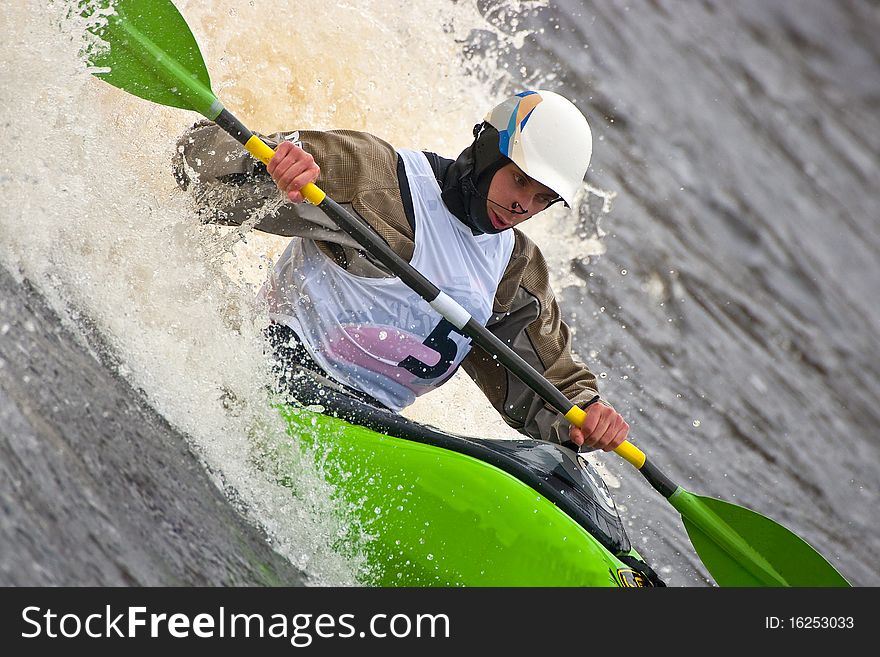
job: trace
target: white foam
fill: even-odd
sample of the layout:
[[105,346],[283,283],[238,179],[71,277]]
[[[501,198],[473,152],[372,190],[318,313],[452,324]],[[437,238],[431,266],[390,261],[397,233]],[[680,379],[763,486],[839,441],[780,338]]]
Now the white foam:
[[[340,529],[331,512],[330,491],[305,459],[287,465],[300,485],[296,494],[276,484],[266,461],[287,439],[277,415],[266,405],[263,390],[269,379],[262,353],[260,309],[253,304],[253,292],[285,241],[250,233],[245,241],[227,240],[228,231],[198,225],[169,172],[176,137],[199,116],[187,111],[161,107],[126,94],[93,77],[78,56],[83,27],[64,13],[71,3],[24,0],[5,7],[0,36],[0,108],[4,156],[0,176],[0,260],[8,268],[33,281],[63,316],[86,315],[119,358],[120,370],[174,426],[187,433],[220,485],[242,501],[253,521],[267,528],[275,547],[320,584],[348,585],[355,581],[359,564],[340,557],[330,548]],[[295,17],[285,1],[224,2],[224,10],[198,2],[176,2],[199,41],[216,93],[230,110],[254,130],[342,127],[372,131],[401,147],[425,148],[453,156],[470,141],[470,126],[483,115],[490,94],[485,85],[462,73],[460,40],[474,27],[490,29],[468,3],[362,1],[332,5],[318,0],[298,2]],[[473,407],[474,392],[454,382],[432,408],[433,421],[466,415],[479,425],[473,431],[490,436],[489,427],[506,430],[486,402]]]

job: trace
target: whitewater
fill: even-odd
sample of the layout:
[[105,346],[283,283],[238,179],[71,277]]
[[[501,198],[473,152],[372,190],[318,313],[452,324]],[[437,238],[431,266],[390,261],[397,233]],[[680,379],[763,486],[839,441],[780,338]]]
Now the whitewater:
[[[244,0],[214,3],[177,0],[206,60],[215,93],[253,131],[348,128],[371,132],[397,146],[456,156],[487,109],[514,89],[543,86],[566,94],[584,111],[594,129],[594,157],[579,201],[571,213],[558,207],[524,226],[551,262],[553,285],[579,357],[599,375],[603,393],[632,425],[632,441],[690,490],[730,500],[766,514],[804,536],[855,585],[880,586],[880,430],[880,303],[880,204],[876,190],[880,152],[880,9],[872,2],[613,2],[466,0],[299,2]],[[210,584],[355,586],[364,564],[338,542],[348,523],[308,455],[278,471],[277,449],[291,440],[264,395],[270,380],[255,292],[286,243],[281,238],[199,224],[188,197],[176,187],[170,166],[178,138],[199,116],[137,99],[94,78],[80,55],[86,27],[65,2],[22,1],[6,8],[0,34],[0,109],[3,151],[0,185],[0,585]],[[670,586],[712,586],[675,513],[622,459],[609,454],[591,456],[608,483],[634,544]],[[405,415],[456,433],[515,438],[462,372],[442,389],[419,400]]]

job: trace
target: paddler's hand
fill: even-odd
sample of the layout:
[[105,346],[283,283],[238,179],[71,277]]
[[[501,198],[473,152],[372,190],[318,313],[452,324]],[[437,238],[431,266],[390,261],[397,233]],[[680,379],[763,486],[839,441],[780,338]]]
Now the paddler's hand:
[[581,428],[571,425],[569,432],[569,439],[579,446],[583,446],[589,449],[597,449],[605,451],[613,451],[627,438],[629,426],[622,416],[612,407],[601,401],[589,406],[586,410],[587,416]]
[[286,193],[290,202],[299,203],[305,200],[300,191],[306,184],[315,182],[320,174],[320,170],[312,155],[288,141],[282,141],[277,147],[273,156],[267,166],[267,170],[280,190]]

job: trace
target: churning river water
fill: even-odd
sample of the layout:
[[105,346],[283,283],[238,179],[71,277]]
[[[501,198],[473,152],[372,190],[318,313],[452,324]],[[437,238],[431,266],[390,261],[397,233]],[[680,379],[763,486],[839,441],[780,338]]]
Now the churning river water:
[[[525,226],[551,263],[554,287],[578,355],[599,375],[603,394],[630,420],[633,441],[687,489],[748,506],[785,524],[820,550],[854,585],[880,586],[880,194],[880,6],[868,0],[541,2],[491,0],[323,1],[241,0],[213,3],[176,1],[199,42],[218,97],[254,130],[351,128],[370,131],[401,147],[422,148],[455,157],[488,107],[514,89],[544,87],[566,94],[586,113],[594,132],[594,155],[580,202],[571,214],[557,208]],[[0,114],[3,148],[0,181],[0,584],[356,584],[359,565],[330,547],[344,529],[333,517],[326,487],[307,462],[292,465],[293,490],[276,485],[265,445],[284,440],[283,428],[262,397],[268,378],[253,295],[284,240],[201,226],[169,173],[177,136],[198,117],[136,99],[92,77],[78,56],[84,30],[62,2],[22,1],[6,8],[0,41]],[[614,454],[596,456],[636,547],[672,587],[712,586],[673,509]],[[446,388],[421,399],[405,414],[449,430],[502,438],[512,434],[460,374]]]

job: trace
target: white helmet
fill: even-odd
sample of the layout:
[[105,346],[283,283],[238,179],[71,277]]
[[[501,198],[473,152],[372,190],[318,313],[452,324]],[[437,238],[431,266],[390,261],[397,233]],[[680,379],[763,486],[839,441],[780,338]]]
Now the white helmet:
[[592,134],[587,120],[574,104],[559,94],[544,90],[522,92],[505,100],[490,111],[484,120],[499,132],[499,148],[502,154],[512,161],[528,176],[552,189],[570,206],[585,177],[592,153]]

